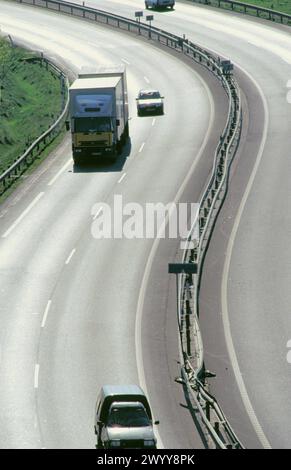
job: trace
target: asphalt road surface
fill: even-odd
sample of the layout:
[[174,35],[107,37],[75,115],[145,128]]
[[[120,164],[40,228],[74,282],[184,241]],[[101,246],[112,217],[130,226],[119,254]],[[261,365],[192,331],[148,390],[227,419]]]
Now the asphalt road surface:
[[[97,202],[112,202],[114,194],[122,194],[125,201],[143,202],[152,201],[168,202],[181,197],[197,202],[211,165],[211,153],[203,145],[214,145],[215,135],[223,125],[219,116],[225,116],[225,103],[213,81],[208,85],[174,57],[128,37],[65,17],[1,2],[1,30],[47,52],[75,72],[84,63],[122,60],[127,64],[131,99],[131,146],[115,168],[102,167],[97,171],[75,172],[70,161],[69,141],[1,207],[1,334],[0,434],[2,447],[92,447],[94,443],[91,427],[96,390],[105,382],[140,382],[147,389],[155,415],[160,419],[159,444],[165,447],[197,447],[205,444],[194,431],[181,389],[173,381],[179,372],[174,312],[174,288],[166,276],[167,262],[181,255],[175,243],[161,243],[151,266],[153,240],[93,240],[90,230],[92,205]],[[287,82],[291,76],[290,29],[250,18],[179,2],[173,12],[155,13],[154,24],[187,37],[235,61],[244,97],[245,129],[240,153],[233,170],[230,192],[208,254],[204,276],[200,309],[207,368],[217,372],[217,378],[211,380],[211,387],[244,444],[249,447],[290,447],[290,367],[286,359],[286,344],[291,335],[289,308],[290,263],[291,255],[288,241],[291,225],[288,209],[290,200],[289,167],[291,108],[287,101]],[[134,103],[135,93],[144,86],[157,86],[166,97],[166,116],[155,119],[136,119]],[[91,1],[98,7],[131,17],[142,7],[139,1]],[[191,189],[185,179],[193,172]]]
[[[191,2],[177,2],[175,12],[155,13],[154,24],[187,37],[231,59],[235,64],[241,79],[240,84],[245,95],[245,117],[249,127],[240,156],[234,166],[229,196],[223,210],[208,254],[202,286],[200,309],[207,368],[217,372],[217,378],[211,380],[211,389],[218,399],[243,443],[249,447],[291,448],[290,389],[291,384],[290,365],[287,361],[287,343],[291,336],[290,303],[290,265],[291,253],[288,241],[291,228],[289,209],[291,201],[290,184],[291,106],[287,94],[290,89],[291,67],[291,30],[287,27],[245,16],[188,4]],[[125,14],[138,7],[139,2],[129,1],[120,6],[117,2],[98,2],[99,7]],[[250,419],[248,424],[245,418],[246,413]],[[255,87],[249,87],[249,79]]]
[[[122,196],[124,203],[169,202],[181,199],[183,191],[189,181],[194,182],[197,201],[211,168],[214,149],[225,122],[227,105],[224,93],[214,78],[201,69],[201,76],[178,58],[136,39],[71,18],[10,3],[1,2],[1,31],[26,46],[41,50],[66,68],[70,74],[75,73],[84,65],[123,62],[127,65],[130,106],[130,141],[117,164],[79,169],[73,167],[69,135],[53,154],[1,207],[0,256],[1,260],[0,397],[0,441],[3,448],[89,448],[94,446],[93,417],[97,393],[102,385],[108,383],[141,383],[146,390],[148,385],[155,390],[149,394],[154,414],[162,422],[156,430],[160,447],[201,447],[206,445],[195,428],[180,385],[174,382],[179,373],[176,316],[162,318],[155,333],[141,331],[142,324],[152,324],[156,314],[153,308],[145,320],[141,300],[147,285],[143,279],[147,262],[154,243],[153,239],[96,239],[91,235],[95,203],[113,204],[115,195]],[[165,96],[165,116],[137,118],[135,99],[140,88],[158,87]],[[145,354],[151,346],[154,338],[160,351],[151,367],[144,366]],[[168,280],[167,265],[170,258],[164,260],[164,277]]]

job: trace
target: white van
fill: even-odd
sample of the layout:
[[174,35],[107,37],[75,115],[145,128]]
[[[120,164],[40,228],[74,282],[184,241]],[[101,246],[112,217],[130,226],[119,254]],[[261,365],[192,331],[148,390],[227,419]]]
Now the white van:
[[173,9],[175,4],[175,0],[145,0],[145,6],[147,10],[150,7],[154,9],[170,7],[172,9]]

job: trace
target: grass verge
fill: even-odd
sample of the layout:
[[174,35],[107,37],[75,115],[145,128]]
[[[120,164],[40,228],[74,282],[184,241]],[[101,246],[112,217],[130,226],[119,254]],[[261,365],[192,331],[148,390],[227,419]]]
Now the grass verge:
[[30,144],[54,122],[61,111],[62,100],[60,80],[39,61],[35,60],[36,54],[27,51],[19,47],[15,47],[4,39],[0,37],[0,155],[0,174],[8,168],[24,151]]
[[34,172],[35,170],[53,150],[55,150],[65,137],[66,133],[65,127],[63,127],[57,137],[49,144],[47,146],[34,160],[21,175],[12,182],[4,193],[0,194],[0,204],[4,202],[20,184]]
[[284,13],[291,14],[291,1],[289,0],[242,0],[244,3],[249,4],[256,5],[256,6],[275,10],[276,11],[282,12]]

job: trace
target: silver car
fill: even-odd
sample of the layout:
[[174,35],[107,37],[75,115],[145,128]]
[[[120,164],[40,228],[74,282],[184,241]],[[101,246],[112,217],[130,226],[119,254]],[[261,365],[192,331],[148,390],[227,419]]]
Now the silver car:
[[136,385],[106,385],[101,388],[96,404],[94,423],[95,433],[97,436],[97,448],[122,449],[126,448],[137,449],[155,449],[157,442],[156,438],[154,434],[153,425],[159,424],[159,421],[153,421],[150,405],[142,389]]
[[138,95],[136,99],[137,103],[137,111],[139,116],[146,114],[164,114],[164,103],[163,101],[164,97],[160,95],[160,92],[156,90],[141,90]]

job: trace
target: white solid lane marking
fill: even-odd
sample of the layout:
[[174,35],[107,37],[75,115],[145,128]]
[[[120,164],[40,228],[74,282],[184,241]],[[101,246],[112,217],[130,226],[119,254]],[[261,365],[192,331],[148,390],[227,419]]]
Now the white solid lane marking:
[[101,206],[93,218],[93,220],[95,220],[103,209],[103,206]]
[[156,121],[156,118],[153,118],[152,122],[152,126],[154,126]]
[[76,250],[75,247],[71,252],[67,259],[65,263],[66,265],[69,264],[69,263],[73,256]]
[[48,315],[51,304],[51,300],[49,300],[46,307],[43,317],[41,325],[42,329],[45,326],[47,317]]
[[121,60],[128,65],[130,65],[130,63],[127,59],[123,58]]
[[30,204],[22,213],[10,227],[2,236],[2,238],[6,238],[18,225],[29,212],[36,204],[41,198],[41,197],[46,193],[42,192],[38,194]]
[[35,364],[34,380],[34,388],[36,389],[38,388],[39,374],[39,366],[40,368],[39,364]]
[[144,80],[148,83],[150,83],[150,80],[145,76],[144,75]]
[[126,172],[124,172],[118,181],[118,183],[121,183],[124,178],[125,178],[126,174]]
[[139,153],[141,153],[144,147],[145,143],[143,142],[139,150]]
[[52,186],[54,183],[58,178],[65,170],[65,169],[74,161],[70,158],[63,166],[56,175],[52,178],[48,184],[48,186]]
[[[155,256],[159,245],[160,240],[156,237],[153,242],[149,256],[148,256],[144,271],[138,298],[135,327],[135,341],[136,359],[139,382],[148,397],[145,370],[142,349],[142,318],[145,299],[145,294],[148,283],[153,262]],[[211,112],[207,130],[202,144],[196,157],[191,166],[189,171],[177,193],[173,201],[177,203],[180,199],[188,182],[193,176],[196,167],[202,156],[209,138],[213,124],[214,116],[214,103],[209,88],[206,83],[200,76],[195,73],[195,75],[199,81],[203,84],[209,99]],[[156,432],[159,446],[160,448],[164,448],[158,429]],[[189,70],[193,71],[189,66]],[[182,354],[180,350],[180,358]]]
[[269,124],[269,114],[267,102],[263,92],[258,84],[248,72],[244,71],[257,88],[262,99],[265,115],[264,132],[257,158],[237,213],[229,240],[226,253],[221,288],[222,316],[226,341],[227,347],[238,386],[245,408],[258,437],[264,448],[272,448],[259,422],[252,405],[245,385],[239,365],[232,337],[227,301],[229,272],[232,253],[241,218],[243,214],[245,206],[253,185],[262,157],[266,142]]

